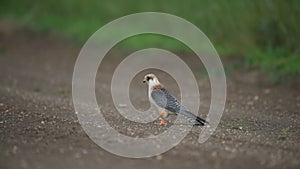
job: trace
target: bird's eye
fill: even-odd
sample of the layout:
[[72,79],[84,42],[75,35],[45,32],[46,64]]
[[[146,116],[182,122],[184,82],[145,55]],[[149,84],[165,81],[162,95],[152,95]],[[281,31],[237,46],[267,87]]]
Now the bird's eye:
[[148,81],[153,78],[149,76],[147,76],[147,81]]

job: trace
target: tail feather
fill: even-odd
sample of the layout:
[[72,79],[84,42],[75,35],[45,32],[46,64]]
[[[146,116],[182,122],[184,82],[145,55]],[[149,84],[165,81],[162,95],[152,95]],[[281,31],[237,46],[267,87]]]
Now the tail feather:
[[207,123],[209,123],[207,121],[197,116],[195,122],[194,120],[194,125],[197,126],[203,126]]
[[185,110],[181,111],[180,110],[180,114],[181,114],[185,117],[192,123],[193,123],[194,126],[203,126],[207,123],[208,123],[207,121],[195,115],[189,111]]

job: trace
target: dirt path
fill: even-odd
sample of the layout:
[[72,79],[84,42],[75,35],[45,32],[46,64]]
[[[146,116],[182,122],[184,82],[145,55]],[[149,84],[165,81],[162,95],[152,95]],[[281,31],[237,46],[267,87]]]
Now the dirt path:
[[[300,92],[298,87],[284,85],[272,86],[262,82],[262,76],[253,71],[243,71],[238,68],[236,72],[228,71],[228,95],[226,108],[220,124],[215,132],[205,144],[199,144],[194,130],[176,147],[158,157],[143,159],[131,159],[115,156],[105,151],[92,142],[84,132],[79,124],[73,109],[71,94],[71,82],[73,67],[80,48],[73,45],[65,39],[60,39],[52,35],[34,33],[23,28],[15,27],[5,27],[1,26],[0,34],[0,168],[27,168],[31,169],[38,168],[106,168],[121,168],[125,169],[138,168],[226,168],[300,168]],[[127,132],[121,117],[113,114],[115,108],[110,104],[109,87],[112,72],[116,66],[120,62],[117,58],[120,53],[114,51],[111,58],[106,59],[100,69],[103,73],[96,78],[102,80],[97,85],[97,96],[104,98],[104,113],[107,119],[113,123],[120,132]],[[132,92],[132,103],[139,108],[145,108],[149,106],[146,95],[145,87],[137,83],[145,72],[141,72],[134,80],[131,86],[140,92]],[[206,112],[209,106],[210,98],[210,86],[206,76],[199,73],[197,77],[201,94],[202,106],[202,112]],[[136,135],[148,130],[164,130],[160,127],[146,126],[125,122],[126,126],[132,128]],[[195,72],[199,71],[193,56],[184,56],[183,59],[189,62]],[[224,64],[229,68],[233,65],[239,65],[239,61],[225,60]],[[174,92],[178,91],[177,85],[170,85],[169,89]],[[164,84],[171,84],[172,79],[165,77]],[[166,76],[162,72],[161,76]]]

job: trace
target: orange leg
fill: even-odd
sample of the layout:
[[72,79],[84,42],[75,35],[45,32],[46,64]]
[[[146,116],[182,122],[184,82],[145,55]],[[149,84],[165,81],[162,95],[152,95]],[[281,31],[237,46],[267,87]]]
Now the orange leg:
[[167,124],[165,119],[161,119],[160,123],[158,124],[162,126]]
[[163,110],[160,114],[161,118],[162,118],[159,124],[162,125],[166,125],[167,123],[167,121],[165,120],[168,115],[168,113],[164,111]]

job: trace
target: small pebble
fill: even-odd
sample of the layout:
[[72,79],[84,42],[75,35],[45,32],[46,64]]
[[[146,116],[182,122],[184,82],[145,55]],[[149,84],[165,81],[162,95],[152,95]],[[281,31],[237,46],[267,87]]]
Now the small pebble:
[[251,105],[255,104],[251,101],[247,102],[247,105]]
[[266,89],[263,91],[265,94],[269,94],[271,90],[270,89]]
[[163,156],[161,155],[157,155],[156,158],[158,160],[162,160],[163,158]]
[[28,164],[23,158],[20,163],[22,169],[23,168],[25,169],[28,168]]
[[117,106],[122,107],[127,107],[127,105],[125,104],[120,104]]
[[81,157],[80,153],[75,153],[74,156],[74,158],[81,158]]
[[12,149],[12,153],[15,154],[16,154],[18,149],[16,145],[14,145]]

